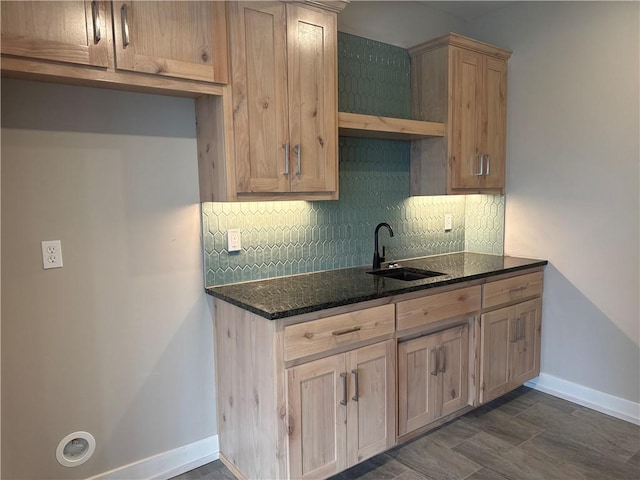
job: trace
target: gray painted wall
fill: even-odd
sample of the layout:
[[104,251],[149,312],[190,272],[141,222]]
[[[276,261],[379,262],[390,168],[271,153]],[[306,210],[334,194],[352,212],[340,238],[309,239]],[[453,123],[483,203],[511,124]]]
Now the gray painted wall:
[[543,313],[542,372],[637,403],[640,397],[639,223],[640,192],[639,101],[640,9],[639,2],[531,2],[508,7],[473,22],[473,36],[511,48],[515,52],[509,64],[506,227],[505,252],[509,254],[547,258],[551,263],[546,272]]
[[[216,433],[213,357],[212,313],[203,290],[194,111],[193,100],[2,79],[2,98],[2,417],[3,479],[61,479],[86,478],[201,439]],[[59,466],[54,455],[58,443],[65,435],[83,429],[95,435],[98,449],[91,460],[75,469]],[[40,240],[62,240],[63,269],[42,270]]]

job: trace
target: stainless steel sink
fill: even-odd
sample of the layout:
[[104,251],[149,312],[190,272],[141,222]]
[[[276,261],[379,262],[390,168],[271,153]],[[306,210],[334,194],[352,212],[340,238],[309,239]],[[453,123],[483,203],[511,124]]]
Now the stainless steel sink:
[[367,273],[370,274],[405,281],[411,281],[420,280],[433,277],[445,275],[444,273],[407,267],[398,267],[396,268],[391,268],[379,270],[368,271]]

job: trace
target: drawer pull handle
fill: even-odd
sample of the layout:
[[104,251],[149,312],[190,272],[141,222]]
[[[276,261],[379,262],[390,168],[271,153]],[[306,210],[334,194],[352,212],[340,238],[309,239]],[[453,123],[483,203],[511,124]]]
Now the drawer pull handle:
[[343,390],[343,398],[340,402],[340,404],[346,406],[347,404],[347,374],[343,372],[344,373],[340,373],[340,377],[342,378]]
[[446,373],[446,350],[444,346],[439,347],[440,359],[440,366],[438,370],[438,371],[442,373]]
[[342,330],[334,331],[333,330],[332,335],[337,336],[339,336],[347,334],[356,332],[361,330],[361,327],[357,326],[352,328]]
[[438,351],[435,348],[431,350],[431,369],[430,374],[434,376],[437,376],[438,372],[438,362],[437,355]]
[[358,402],[359,396],[359,391],[358,374],[358,370],[354,368],[351,372],[354,376],[355,391],[352,400]]
[[527,285],[523,285],[525,286],[516,287],[509,289],[509,293],[516,293],[521,292],[527,289],[528,287]]

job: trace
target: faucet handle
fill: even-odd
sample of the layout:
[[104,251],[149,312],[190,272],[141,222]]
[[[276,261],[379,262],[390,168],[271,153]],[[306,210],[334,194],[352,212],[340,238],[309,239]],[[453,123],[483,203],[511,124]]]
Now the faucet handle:
[[380,262],[384,262],[385,261],[386,251],[386,247],[384,246],[382,246],[382,254],[380,258]]

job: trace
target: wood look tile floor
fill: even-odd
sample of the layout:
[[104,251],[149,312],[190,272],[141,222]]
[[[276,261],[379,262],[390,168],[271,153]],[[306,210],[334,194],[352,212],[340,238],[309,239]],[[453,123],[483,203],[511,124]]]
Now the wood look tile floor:
[[[366,461],[332,478],[331,480],[535,480],[640,480],[640,427],[523,386],[506,395],[412,441]],[[172,480],[231,480],[235,477],[219,460],[176,477]]]

